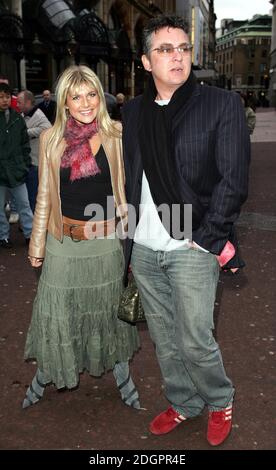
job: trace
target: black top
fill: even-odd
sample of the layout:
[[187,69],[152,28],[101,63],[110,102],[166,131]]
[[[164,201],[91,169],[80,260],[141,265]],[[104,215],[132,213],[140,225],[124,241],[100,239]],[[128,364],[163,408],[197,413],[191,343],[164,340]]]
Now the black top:
[[[96,155],[97,164],[101,172],[95,175],[79,179],[74,181],[70,181],[70,174],[71,168],[60,168],[60,191],[62,214],[70,218],[78,220],[89,220],[92,216],[94,220],[106,220],[114,217],[114,203],[112,199],[109,203],[109,214],[107,210],[107,196],[113,197],[113,193],[109,165],[102,145]],[[99,208],[95,207],[87,209],[88,215],[84,215],[85,208],[91,204],[96,204],[100,206]]]

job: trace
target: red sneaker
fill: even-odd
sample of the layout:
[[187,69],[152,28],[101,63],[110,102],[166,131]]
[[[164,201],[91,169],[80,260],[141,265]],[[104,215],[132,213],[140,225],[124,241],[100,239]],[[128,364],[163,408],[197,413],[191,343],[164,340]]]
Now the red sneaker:
[[171,407],[168,408],[168,409],[157,416],[154,419],[150,424],[149,428],[151,433],[156,435],[160,435],[168,433],[185,420],[186,420],[186,418],[177,412]]
[[231,430],[232,426],[232,405],[222,410],[218,411],[209,412],[208,428],[207,433],[207,440],[211,446],[215,446],[220,445],[228,436]]

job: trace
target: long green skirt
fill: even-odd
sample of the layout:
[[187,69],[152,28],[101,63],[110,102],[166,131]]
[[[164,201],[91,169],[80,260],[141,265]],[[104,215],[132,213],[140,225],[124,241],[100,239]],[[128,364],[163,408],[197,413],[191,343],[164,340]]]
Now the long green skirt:
[[89,240],[74,242],[68,237],[64,237],[63,244],[48,234],[46,248],[46,252],[36,297],[34,301],[32,318],[27,337],[24,356],[25,359],[35,358],[47,382],[53,382],[57,388],[73,388],[79,383],[79,373],[85,369],[92,375],[99,376],[108,369],[112,369],[117,361],[127,361],[139,347],[139,340],[136,327],[117,319],[117,313],[122,286],[122,281],[124,262],[122,250],[118,238],[110,238]]

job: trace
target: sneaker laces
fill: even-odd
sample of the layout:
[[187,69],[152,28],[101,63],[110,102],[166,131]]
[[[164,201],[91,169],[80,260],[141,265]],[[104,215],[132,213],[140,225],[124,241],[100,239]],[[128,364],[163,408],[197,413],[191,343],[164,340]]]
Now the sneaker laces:
[[222,422],[226,421],[226,420],[228,413],[231,417],[232,407],[229,407],[223,410],[209,412],[209,416],[210,416],[212,420],[212,424],[216,425],[218,426],[222,424]]

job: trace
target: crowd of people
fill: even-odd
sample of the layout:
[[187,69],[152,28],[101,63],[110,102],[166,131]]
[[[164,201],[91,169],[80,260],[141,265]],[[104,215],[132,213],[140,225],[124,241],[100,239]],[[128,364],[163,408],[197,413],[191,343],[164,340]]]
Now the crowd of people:
[[[2,149],[0,161],[0,246],[6,248],[12,248],[13,244],[10,239],[10,229],[9,224],[20,222],[20,228],[23,232],[27,244],[29,243],[32,227],[33,216],[35,208],[38,184],[38,168],[39,138],[42,131],[52,125],[41,108],[47,100],[51,113],[52,123],[55,118],[56,103],[52,101],[50,92],[45,90],[46,95],[42,103],[36,104],[35,95],[29,90],[21,91],[17,96],[12,94],[8,79],[0,75],[0,139]],[[9,212],[9,219],[6,218]]]
[[[57,389],[76,387],[83,370],[96,377],[112,369],[123,403],[136,409],[141,407],[139,395],[130,373],[129,362],[140,347],[136,325],[122,321],[117,316],[121,295],[131,269],[139,291],[151,338],[154,343],[169,406],[151,421],[149,428],[153,435],[166,434],[181,424],[188,427],[190,418],[200,415],[206,406],[209,411],[207,440],[211,446],[220,445],[230,435],[235,389],[225,370],[219,346],[213,335],[213,314],[220,269],[234,272],[245,265],[240,256],[234,224],[247,197],[250,154],[249,130],[253,129],[253,114],[247,122],[242,102],[237,93],[198,84],[192,69],[192,58],[188,24],[181,16],[161,16],[150,19],[143,31],[142,64],[150,77],[143,93],[126,103],[123,93],[117,93],[117,108],[112,120],[108,112],[103,88],[96,74],[86,65],[71,66],[62,72],[57,83],[54,102],[48,89],[43,92],[43,102],[36,106],[34,94],[25,89],[17,96],[16,111],[12,107],[12,92],[7,82],[1,80],[0,92],[0,245],[10,248],[9,224],[4,209],[8,191],[14,198],[24,236],[29,247],[28,258],[32,268],[42,268],[25,347],[24,358],[37,360],[37,371],[24,397],[23,409],[35,404],[43,397],[47,384],[53,383]],[[185,205],[192,205],[190,220],[185,217]],[[164,214],[160,208],[165,206],[169,211]],[[131,207],[137,215],[131,218]]]

